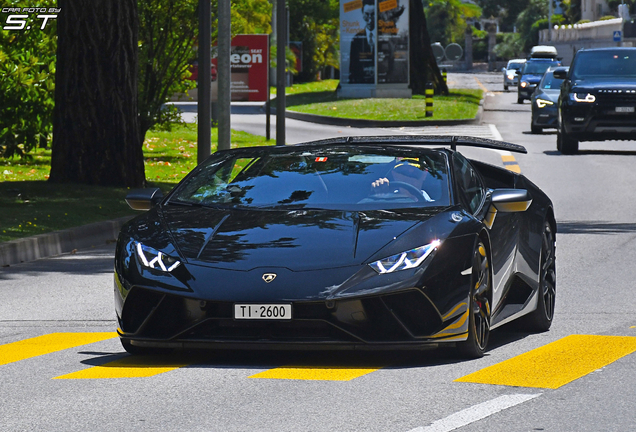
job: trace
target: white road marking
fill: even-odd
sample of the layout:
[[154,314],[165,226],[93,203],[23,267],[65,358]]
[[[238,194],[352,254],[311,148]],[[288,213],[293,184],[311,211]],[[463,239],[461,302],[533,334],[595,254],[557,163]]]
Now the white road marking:
[[514,394],[501,396],[492,400],[484,402],[458,412],[440,420],[435,421],[431,425],[424,427],[418,427],[408,432],[449,432],[477,421],[485,418],[493,414],[535,398],[541,395],[541,393],[536,394]]
[[495,140],[503,141],[503,139],[501,135],[496,126],[497,125],[491,124],[487,125],[489,126],[491,132],[494,137]]

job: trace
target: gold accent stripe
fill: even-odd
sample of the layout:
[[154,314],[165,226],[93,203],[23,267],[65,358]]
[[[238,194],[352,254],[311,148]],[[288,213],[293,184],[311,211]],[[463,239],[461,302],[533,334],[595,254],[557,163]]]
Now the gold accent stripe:
[[505,162],[515,162],[516,164],[516,160],[514,156],[512,155],[501,155],[502,161]]
[[128,356],[123,358],[101,365],[60,376],[53,379],[99,379],[122,378],[142,378],[149,377],[174,370],[188,365],[188,363],[176,362],[165,356],[152,357],[148,356]]
[[251,376],[248,378],[277,379],[302,380],[344,381],[348,381],[378,370],[383,367],[371,368],[358,368],[336,367],[316,367],[294,366],[286,366],[272,369]]
[[636,351],[636,337],[605,336],[589,335],[571,335],[531,351],[463,377],[456,380],[456,382],[463,382],[524,387],[556,389],[588,374]]
[[3,365],[35,357],[79,346],[117,337],[117,333],[111,332],[76,333],[70,332],[68,333],[53,333],[23,340],[7,344],[0,345],[0,365]]

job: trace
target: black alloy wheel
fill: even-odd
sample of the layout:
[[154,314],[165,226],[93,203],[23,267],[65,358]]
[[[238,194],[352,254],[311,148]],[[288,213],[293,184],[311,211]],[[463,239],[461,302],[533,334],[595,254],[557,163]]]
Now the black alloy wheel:
[[561,131],[559,130],[557,133],[557,148],[562,154],[566,154],[568,155],[577,153],[579,148],[579,141],[570,137]]
[[465,358],[479,358],[483,356],[489,339],[491,310],[490,302],[491,288],[490,265],[488,255],[483,243],[480,239],[476,245],[473,257],[471,288],[469,300],[469,320],[468,337],[466,341],[457,344],[457,348],[460,355]]
[[542,245],[540,263],[540,270],[539,289],[537,307],[538,308],[526,317],[525,329],[535,332],[543,332],[549,330],[553,320],[555,308],[556,290],[556,247],[555,236],[549,222],[545,221],[542,239]]

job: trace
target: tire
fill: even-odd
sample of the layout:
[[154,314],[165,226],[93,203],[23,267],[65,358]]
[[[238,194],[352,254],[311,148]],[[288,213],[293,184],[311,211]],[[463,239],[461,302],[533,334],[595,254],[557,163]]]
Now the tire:
[[508,85],[504,85],[504,91],[508,91]]
[[473,256],[473,260],[471,282],[471,288],[469,298],[469,313],[468,336],[466,341],[457,344],[457,352],[462,358],[474,359],[483,357],[488,342],[490,331],[490,320],[491,310],[490,303],[491,287],[490,266],[488,255],[483,243],[480,239],[477,243]]
[[564,133],[558,130],[557,137],[557,149],[563,154],[577,154],[579,146],[579,141],[570,137]]
[[517,104],[523,104],[524,100],[524,98],[522,97],[518,97],[517,100]]
[[141,347],[136,345],[132,345],[130,341],[126,340],[120,339],[122,346],[129,354],[134,355],[163,355],[171,353],[174,350],[165,348],[159,348]]
[[540,262],[540,275],[537,308],[524,319],[525,329],[534,332],[546,332],[551,326],[554,316],[556,293],[556,250],[555,237],[552,228],[547,220],[544,224]]
[[541,134],[543,132],[543,128],[538,126],[535,126],[531,124],[531,132],[534,134]]

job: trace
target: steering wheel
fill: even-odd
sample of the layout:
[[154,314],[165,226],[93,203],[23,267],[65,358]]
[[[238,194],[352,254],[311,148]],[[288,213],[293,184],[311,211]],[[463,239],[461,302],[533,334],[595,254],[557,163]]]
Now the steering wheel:
[[427,202],[423,195],[421,190],[409,183],[400,181],[389,181],[389,187],[401,187],[407,190],[416,198],[418,202]]

